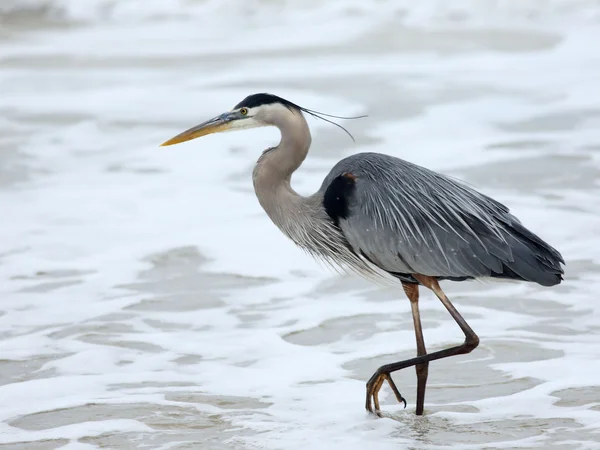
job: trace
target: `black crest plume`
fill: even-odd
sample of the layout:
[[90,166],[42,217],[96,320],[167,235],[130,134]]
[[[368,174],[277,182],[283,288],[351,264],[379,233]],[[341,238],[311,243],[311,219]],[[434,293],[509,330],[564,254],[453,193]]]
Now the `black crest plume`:
[[341,125],[324,117],[328,117],[342,119],[355,119],[367,117],[366,115],[351,117],[338,116],[324,113],[302,107],[290,101],[278,96],[266,93],[259,93],[248,96],[234,107],[235,110],[243,107],[252,108],[268,104],[279,103],[290,109],[295,109],[301,111],[321,120],[325,121],[332,124],[341,129],[352,138],[353,142],[355,140],[351,133]]

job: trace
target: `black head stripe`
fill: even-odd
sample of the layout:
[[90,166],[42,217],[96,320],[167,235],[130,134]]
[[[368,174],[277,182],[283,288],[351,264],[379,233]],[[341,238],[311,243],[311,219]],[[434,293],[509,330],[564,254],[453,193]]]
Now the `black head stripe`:
[[259,93],[248,96],[234,107],[234,111],[240,108],[255,108],[263,105],[279,103],[286,107],[290,110],[308,114],[314,117],[332,124],[341,129],[354,140],[354,138],[349,131],[342,126],[322,116],[324,116],[342,119],[355,119],[367,116],[347,117],[330,115],[306,108],[304,108],[290,101],[274,95],[266,93]]
[[243,107],[250,108],[258,107],[258,106],[270,104],[279,103],[289,108],[294,108],[299,110],[303,109],[295,104],[287,100],[277,96],[271,94],[265,93],[257,93],[259,94],[254,94],[247,97],[235,106],[234,109],[238,109]]

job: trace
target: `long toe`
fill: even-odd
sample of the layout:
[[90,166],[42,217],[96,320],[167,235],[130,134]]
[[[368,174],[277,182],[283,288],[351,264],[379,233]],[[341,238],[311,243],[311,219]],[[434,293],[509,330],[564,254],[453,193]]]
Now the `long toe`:
[[367,382],[366,389],[366,401],[365,406],[368,411],[380,417],[382,417],[380,410],[379,398],[378,397],[380,390],[386,380],[387,381],[395,396],[398,402],[404,404],[404,408],[406,408],[407,403],[406,401],[399,391],[389,373],[383,373],[381,374],[376,374]]
[[386,379],[396,398],[399,403],[403,403],[405,408],[407,407],[407,403],[406,399],[402,396],[395,384],[393,380],[389,374],[386,374]]
[[367,383],[366,388],[366,409],[371,413],[379,415],[379,402],[378,395],[379,391],[385,380],[385,376],[379,374],[375,374]]

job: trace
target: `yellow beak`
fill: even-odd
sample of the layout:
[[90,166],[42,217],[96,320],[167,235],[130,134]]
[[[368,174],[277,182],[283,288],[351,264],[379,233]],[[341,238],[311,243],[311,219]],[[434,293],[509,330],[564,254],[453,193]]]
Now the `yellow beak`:
[[210,134],[231,130],[233,118],[230,113],[225,113],[205,122],[189,129],[162,143],[161,146],[168,146],[184,142]]

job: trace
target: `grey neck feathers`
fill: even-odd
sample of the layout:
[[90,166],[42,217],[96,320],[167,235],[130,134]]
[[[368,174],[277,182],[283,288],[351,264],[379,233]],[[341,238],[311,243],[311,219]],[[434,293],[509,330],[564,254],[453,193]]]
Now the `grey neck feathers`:
[[260,204],[271,219],[280,230],[300,247],[311,254],[335,266],[353,270],[368,276],[373,276],[373,269],[354,253],[340,229],[332,223],[323,206],[323,192],[319,191],[308,197],[304,197],[295,192],[291,186],[291,176],[307,156],[311,141],[310,131],[307,122],[300,111],[290,111],[289,114],[278,114],[268,122],[279,128],[282,137],[279,145],[264,152],[258,160],[253,172],[254,189]]
[[269,182],[272,185],[285,183],[289,184],[293,173],[302,163],[306,157],[311,143],[311,134],[307,123],[304,117],[300,111],[289,111],[284,114],[274,116],[271,123],[281,131],[281,140],[279,145],[264,152],[258,161],[254,171],[255,185],[257,180],[263,183]]
[[291,178],[293,173],[302,163],[306,157],[311,143],[311,137],[307,122],[300,111],[290,111],[285,114],[279,114],[273,117],[272,124],[280,129],[281,135],[281,140],[278,146],[265,151],[258,160],[253,172],[253,180],[255,192],[262,207],[276,225],[287,235],[292,238],[292,232],[291,227],[306,214],[306,203],[308,199],[301,196],[294,191],[291,186]]

